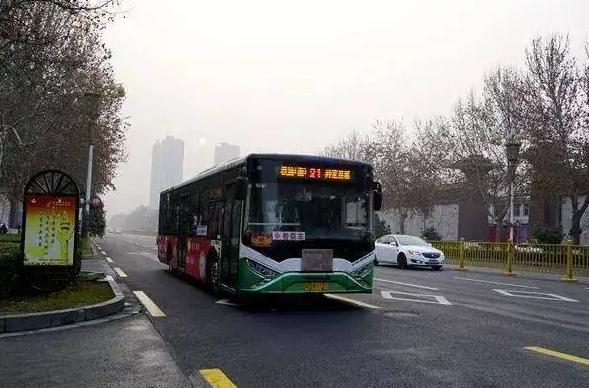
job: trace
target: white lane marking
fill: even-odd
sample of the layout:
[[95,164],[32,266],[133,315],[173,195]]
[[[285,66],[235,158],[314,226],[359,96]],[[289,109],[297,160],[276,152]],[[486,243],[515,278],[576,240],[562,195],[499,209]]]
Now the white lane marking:
[[115,267],[114,270],[116,272],[118,276],[122,278],[126,278],[127,276],[119,267]]
[[217,301],[214,303],[219,304],[231,306],[238,306],[238,304],[231,302],[227,299],[221,299]]
[[333,294],[324,294],[324,296],[329,298],[332,299],[337,300],[356,305],[361,307],[373,309],[381,309],[381,307],[367,303],[359,301],[354,299],[348,298]]
[[106,275],[105,277],[105,281],[106,280],[114,281],[113,277],[110,275]]
[[164,317],[166,316],[160,308],[142,291],[133,291],[133,292],[138,299],[143,305],[153,318],[154,317]]
[[439,289],[437,288],[424,286],[413,284],[395,281],[390,280],[386,279],[378,278],[375,277],[374,279],[381,282],[393,283],[394,284],[403,285],[412,287],[424,289],[438,291]]
[[108,263],[113,263],[113,260],[109,257],[107,257],[105,258]]
[[[445,297],[437,295],[408,293],[396,291],[381,291],[382,297],[386,299],[390,299],[415,302],[435,304],[448,305],[452,305]],[[429,298],[434,300],[415,299],[402,297],[396,297],[391,294],[406,295],[411,296],[419,298]]]
[[453,277],[456,279],[469,281],[486,283],[502,285],[510,286],[515,287],[526,288],[535,289],[539,289],[539,287],[532,286],[520,285],[515,284],[498,282],[485,280],[469,278],[457,277]]
[[503,295],[508,296],[516,297],[537,299],[550,300],[562,301],[573,302],[580,302],[577,300],[573,299],[562,296],[556,294],[539,292],[535,292],[514,290],[493,289],[493,291],[497,292]]

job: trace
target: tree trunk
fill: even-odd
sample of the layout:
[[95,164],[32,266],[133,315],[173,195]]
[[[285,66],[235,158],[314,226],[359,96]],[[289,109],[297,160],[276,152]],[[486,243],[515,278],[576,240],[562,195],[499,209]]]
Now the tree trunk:
[[580,225],[582,216],[584,214],[580,211],[578,210],[572,210],[571,228],[569,232],[571,238],[574,245],[580,245],[580,239],[582,231],[582,229]]
[[503,229],[503,225],[502,222],[497,221],[496,224],[495,242],[501,242],[501,238]]
[[10,228],[19,228],[21,225],[20,214],[19,209],[20,211],[20,201],[19,201],[15,198],[10,198],[9,201],[10,206],[9,219],[9,224]]
[[406,230],[405,229],[405,222],[408,217],[408,215],[406,211],[399,211],[399,222],[400,234],[405,234]]

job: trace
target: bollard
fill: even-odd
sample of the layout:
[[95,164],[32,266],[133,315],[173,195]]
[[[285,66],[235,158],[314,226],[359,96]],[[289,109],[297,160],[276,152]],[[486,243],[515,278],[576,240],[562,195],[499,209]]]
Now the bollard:
[[464,254],[464,238],[460,238],[459,245],[459,267],[456,269],[461,271],[465,271],[467,270],[464,265],[464,259],[465,261]]
[[504,275],[509,276],[515,276],[516,274],[512,272],[512,269],[515,252],[515,248],[512,240],[510,239],[509,241],[508,248],[507,267],[505,273],[504,271]]
[[561,281],[572,282],[576,282],[576,279],[574,278],[573,271],[573,259],[572,246],[572,242],[569,238],[569,240],[567,240],[566,257],[566,271],[565,275],[561,280]]

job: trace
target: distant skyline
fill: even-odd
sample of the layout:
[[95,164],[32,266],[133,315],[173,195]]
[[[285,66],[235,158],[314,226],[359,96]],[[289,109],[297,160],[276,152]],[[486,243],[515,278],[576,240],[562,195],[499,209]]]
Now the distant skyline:
[[584,0],[480,0],[344,1],[320,1],[302,0],[291,3],[266,0],[206,2],[183,0],[165,3],[153,0],[126,0],[121,3],[125,11],[106,32],[106,40],[113,53],[113,64],[117,79],[124,84],[127,94],[124,110],[131,124],[128,139],[129,160],[120,170],[114,182],[118,190],[105,196],[106,208],[110,215],[131,209],[148,201],[150,172],[147,164],[154,141],[168,134],[185,140],[184,176],[189,178],[212,163],[214,145],[223,142],[240,145],[242,155],[252,152],[314,153],[352,130],[366,132],[376,120],[402,119],[409,126],[415,118],[448,113],[455,101],[472,90],[481,91],[483,75],[499,65],[522,65],[529,40],[539,34],[561,32],[570,34],[572,50],[581,57],[583,46],[589,39],[589,2]]
[[213,163],[216,165],[239,157],[240,155],[240,148],[238,145],[230,144],[226,142],[223,142],[215,146],[214,157]]
[[184,141],[168,135],[163,139],[157,141],[152,145],[151,168],[150,187],[149,206],[152,208],[159,208],[159,199],[161,191],[178,184],[183,180],[184,157]]

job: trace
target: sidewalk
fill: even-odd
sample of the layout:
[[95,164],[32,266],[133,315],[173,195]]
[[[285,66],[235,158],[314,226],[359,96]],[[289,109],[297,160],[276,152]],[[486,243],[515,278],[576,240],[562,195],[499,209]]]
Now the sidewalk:
[[[72,325],[41,330],[24,334],[10,333],[0,336],[0,388],[17,387],[181,387],[201,386],[200,380],[191,376],[192,382],[177,365],[165,342],[145,315],[139,312],[142,308],[129,289],[123,283],[118,283],[125,296],[126,306],[122,313],[95,321],[90,321]],[[82,260],[82,270],[86,271],[103,272],[116,278],[115,273],[102,257],[95,256]]]

